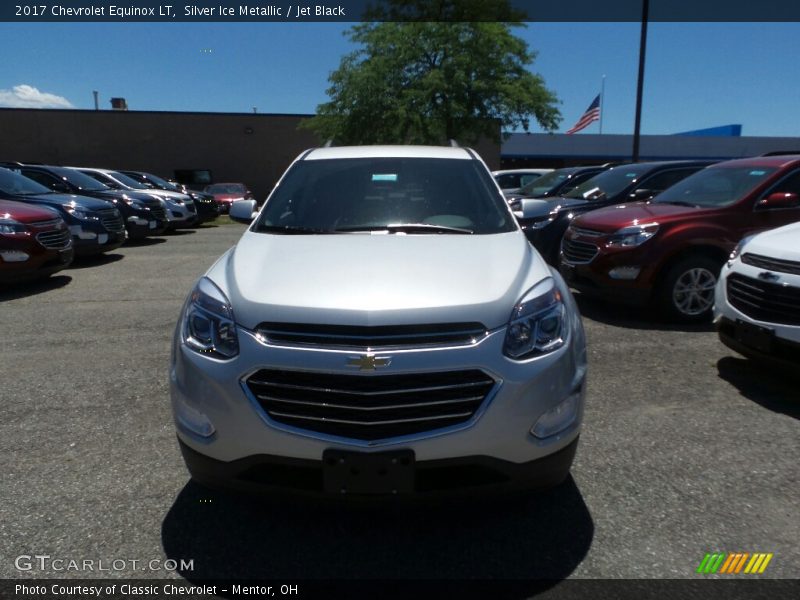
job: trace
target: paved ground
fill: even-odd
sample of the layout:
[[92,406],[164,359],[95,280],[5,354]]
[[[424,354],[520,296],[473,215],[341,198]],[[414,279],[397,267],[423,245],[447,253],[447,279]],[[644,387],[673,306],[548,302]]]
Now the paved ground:
[[[122,249],[97,261],[85,262],[42,284],[0,293],[2,367],[0,449],[4,462],[0,497],[0,577],[59,575],[88,577],[108,574],[15,569],[15,556],[36,554],[81,561],[194,559],[194,571],[183,573],[191,579],[237,576],[273,578],[326,577],[564,578],[696,578],[694,570],[707,551],[775,552],[766,576],[800,578],[800,460],[800,395],[797,384],[756,367],[724,348],[709,327],[675,328],[650,323],[645,316],[580,300],[590,341],[591,370],[585,428],[570,482],[534,499],[405,511],[345,510],[317,506],[274,504],[209,494],[188,480],[176,444],[168,406],[167,371],[170,337],[182,303],[194,280],[239,237],[240,225],[205,228]],[[143,572],[128,565],[110,575],[163,577],[165,572]]]

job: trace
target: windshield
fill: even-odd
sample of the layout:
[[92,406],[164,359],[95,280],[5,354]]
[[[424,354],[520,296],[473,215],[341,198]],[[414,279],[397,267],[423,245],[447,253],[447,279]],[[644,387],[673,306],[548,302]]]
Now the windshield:
[[242,184],[212,184],[214,185],[207,186],[205,191],[214,194],[242,194],[246,193],[246,187]]
[[53,168],[52,171],[59,177],[67,181],[74,186],[82,190],[91,191],[105,191],[112,188],[79,171],[67,168]]
[[565,197],[591,200],[599,197],[612,198],[624,192],[653,167],[642,164],[638,165],[634,164],[615,167],[607,170],[591,178],[573,189]]
[[295,164],[272,193],[253,231],[285,233],[329,233],[351,231],[383,231],[389,233],[475,233],[486,234],[513,231],[516,226],[504,200],[498,193],[489,173],[477,161],[453,159],[405,158],[346,159],[306,160]]
[[112,172],[110,175],[111,177],[125,186],[132,189],[141,190],[147,190],[151,188],[140,182],[122,173],[118,172]]
[[776,168],[764,167],[711,167],[700,171],[675,184],[657,196],[652,202],[675,204],[684,204],[701,207],[723,207],[732,204],[745,195],[775,172]]
[[535,198],[547,193],[559,185],[570,176],[574,169],[559,169],[543,175],[522,187],[516,195],[522,196],[530,198]]
[[0,190],[5,193],[11,195],[30,195],[47,194],[52,193],[51,190],[35,181],[21,175],[17,173],[4,168],[0,168]]
[[[158,188],[170,191],[181,191],[179,187],[158,176],[149,173],[145,173],[144,176],[151,182],[150,185]],[[147,186],[148,182],[141,182]]]

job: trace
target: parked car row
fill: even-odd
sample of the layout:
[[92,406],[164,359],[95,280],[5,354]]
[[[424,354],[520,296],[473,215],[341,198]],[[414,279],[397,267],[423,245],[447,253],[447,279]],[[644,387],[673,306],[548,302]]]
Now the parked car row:
[[[176,190],[144,184],[125,173],[107,169],[57,166],[0,162],[0,282],[11,283],[49,275],[69,266],[75,256],[93,255],[114,250],[128,240],[135,240],[180,228],[193,227],[218,216],[220,204],[210,195],[197,193],[197,199]],[[154,178],[151,174],[138,173],[142,177]]]

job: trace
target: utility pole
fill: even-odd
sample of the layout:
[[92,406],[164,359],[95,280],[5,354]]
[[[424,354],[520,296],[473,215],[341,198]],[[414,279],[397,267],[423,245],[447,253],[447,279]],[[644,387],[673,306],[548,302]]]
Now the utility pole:
[[98,93],[98,91],[93,91],[94,100],[94,104],[95,110],[99,110]]
[[649,7],[649,0],[643,0],[640,44],[638,73],[637,92],[635,122],[633,140],[632,161],[636,163],[639,159],[639,149],[643,85],[645,61],[645,57],[647,30]]

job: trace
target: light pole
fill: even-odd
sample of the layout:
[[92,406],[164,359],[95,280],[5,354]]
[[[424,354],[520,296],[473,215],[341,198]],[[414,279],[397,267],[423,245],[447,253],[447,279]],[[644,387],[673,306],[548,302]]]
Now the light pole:
[[633,140],[632,161],[636,163],[639,159],[639,153],[640,131],[644,72],[648,17],[649,9],[649,0],[643,0],[639,58],[635,120]]

